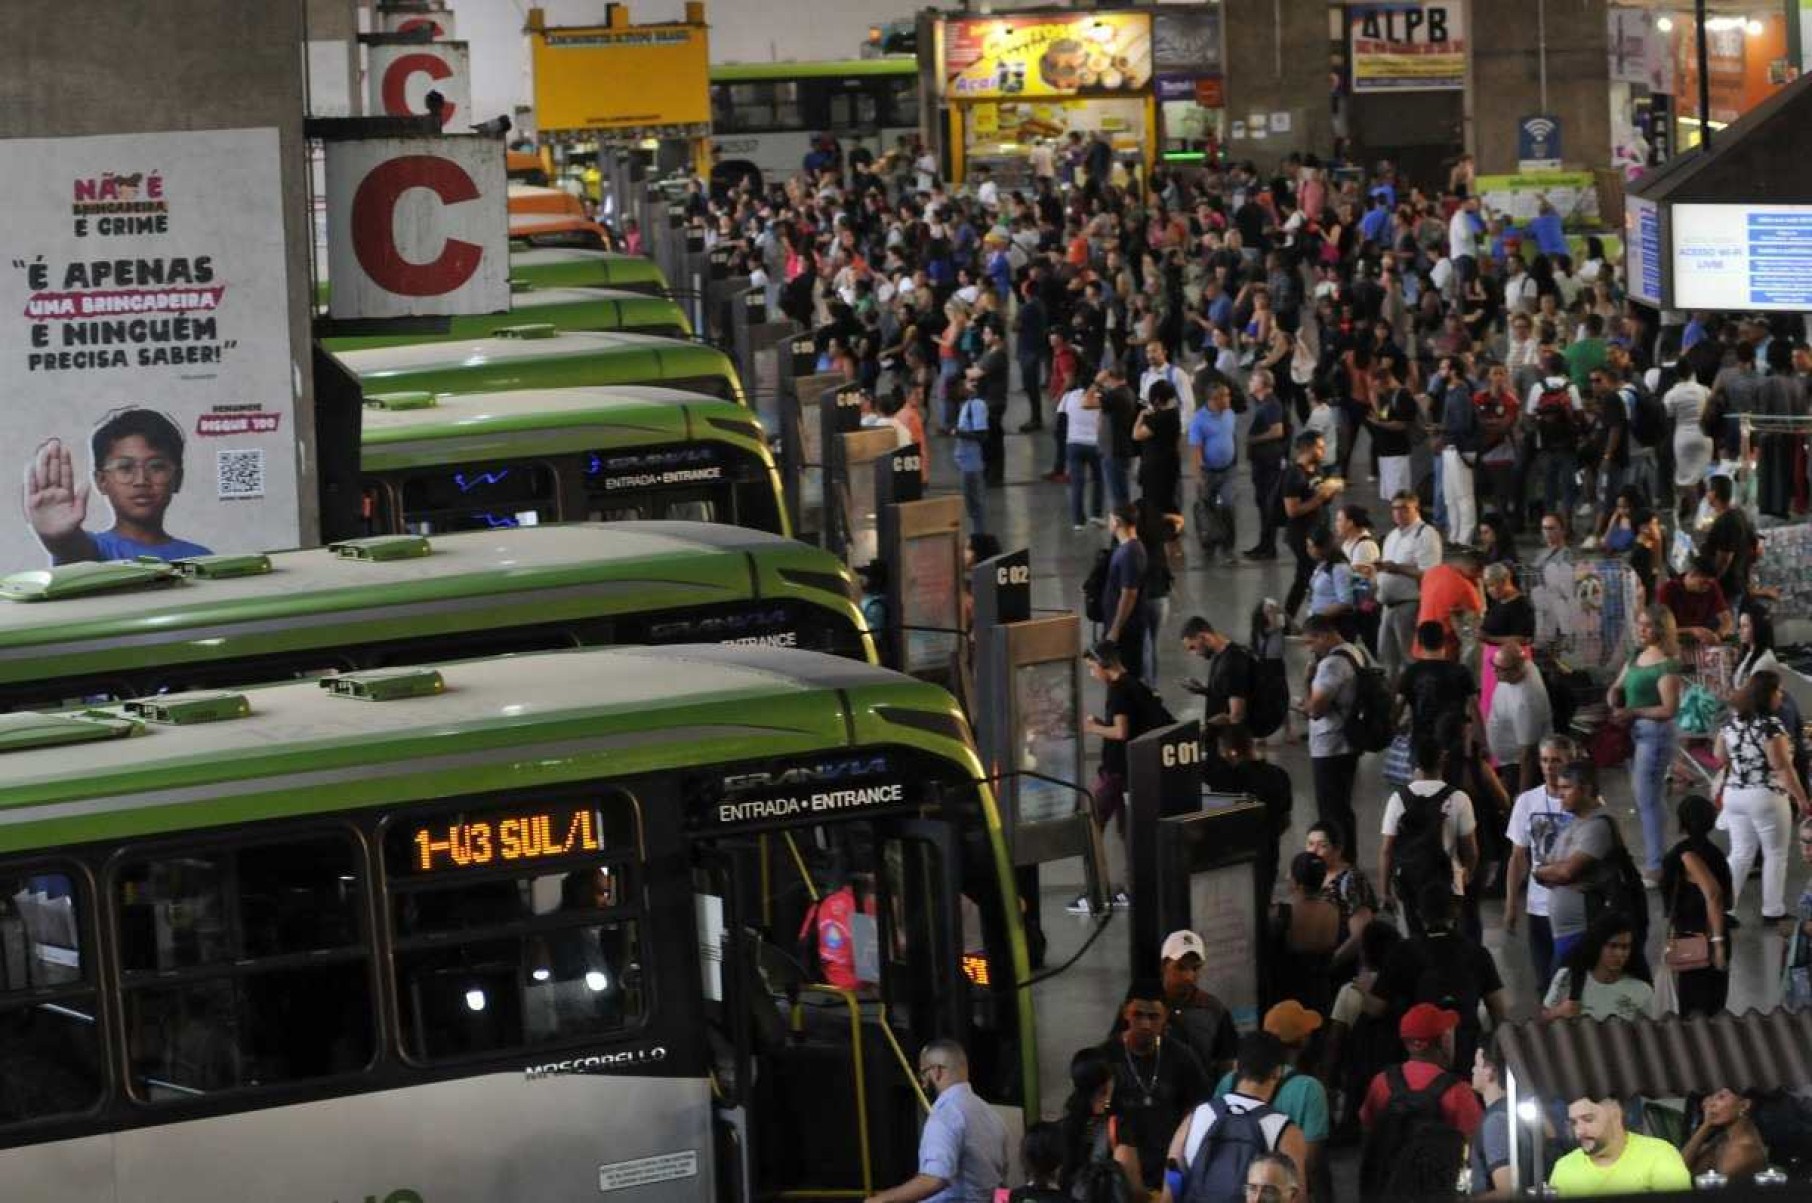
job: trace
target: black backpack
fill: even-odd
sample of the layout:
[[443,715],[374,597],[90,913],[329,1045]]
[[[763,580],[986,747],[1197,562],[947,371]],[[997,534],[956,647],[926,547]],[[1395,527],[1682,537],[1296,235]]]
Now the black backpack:
[[1443,843],[1444,819],[1442,807],[1455,791],[1454,786],[1444,783],[1435,793],[1425,797],[1406,786],[1396,792],[1403,805],[1403,812],[1397,827],[1393,849],[1393,873],[1396,880],[1398,897],[1414,900],[1424,884],[1430,881],[1452,878],[1451,859]]
[[1393,704],[1387,676],[1382,668],[1368,661],[1355,649],[1348,647],[1344,653],[1354,669],[1355,677],[1352,708],[1345,717],[1343,731],[1346,740],[1355,752],[1380,752],[1389,747],[1394,737]]
[[1630,407],[1630,432],[1635,442],[1645,448],[1656,448],[1667,438],[1667,415],[1661,400],[1637,382],[1632,381],[1623,386],[1635,392],[1635,404]]
[[1601,811],[1583,821],[1602,821],[1609,825],[1613,843],[1605,857],[1593,863],[1580,884],[1583,889],[1588,924],[1596,920],[1600,915],[1613,910],[1621,911],[1633,924],[1636,950],[1640,951],[1646,943],[1649,914],[1646,887],[1640,872],[1610,815]]
[[1188,1146],[1193,1146],[1193,1156],[1186,1147],[1185,1181],[1180,1203],[1243,1203],[1248,1167],[1259,1153],[1273,1150],[1263,1131],[1263,1119],[1279,1113],[1265,1104],[1243,1112],[1234,1112],[1220,1099],[1198,1105],[1192,1115]]
[[1479,1000],[1478,982],[1469,972],[1468,958],[1452,954],[1465,952],[1464,937],[1451,930],[1441,933],[1410,938],[1423,962],[1414,981],[1412,1004],[1426,1003],[1457,1013],[1461,1018],[1461,1031],[1476,1027]]
[[1392,1171],[1404,1152],[1417,1144],[1439,1137],[1445,1125],[1440,1112],[1441,1098],[1460,1080],[1449,1072],[1441,1071],[1423,1088],[1417,1091],[1409,1087],[1401,1065],[1393,1065],[1384,1071],[1388,1093],[1386,1105],[1366,1135],[1360,1171],[1360,1194],[1365,1203],[1385,1199]]
[[1280,660],[1254,658],[1253,685],[1251,695],[1247,698],[1246,727],[1255,738],[1267,738],[1283,726],[1288,710],[1290,690],[1285,662]]
[[1085,617],[1093,623],[1100,624],[1108,620],[1103,607],[1109,569],[1113,552],[1112,546],[1097,551],[1094,562],[1082,585]]

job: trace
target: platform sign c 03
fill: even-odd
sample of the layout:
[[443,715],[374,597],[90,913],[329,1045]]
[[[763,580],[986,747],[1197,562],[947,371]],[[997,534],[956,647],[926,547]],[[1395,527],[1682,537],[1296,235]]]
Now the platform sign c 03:
[[622,27],[556,27],[530,32],[536,124],[543,131],[591,130],[690,136],[708,135],[710,121],[708,28],[702,25],[678,24]]
[[301,542],[294,406],[302,352],[292,346],[281,162],[276,128],[0,141],[0,204],[7,216],[0,239],[8,295],[0,300],[0,356],[9,384],[0,430],[20,503],[0,525],[0,563],[16,569],[51,562],[254,551]]

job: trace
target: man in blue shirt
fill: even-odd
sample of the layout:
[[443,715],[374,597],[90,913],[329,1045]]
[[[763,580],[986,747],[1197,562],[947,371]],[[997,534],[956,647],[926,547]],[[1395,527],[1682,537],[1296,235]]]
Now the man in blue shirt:
[[985,533],[987,529],[986,508],[986,483],[984,445],[989,433],[989,414],[987,404],[978,391],[973,391],[962,404],[954,430],[955,438],[953,453],[955,464],[961,475],[963,498],[972,533]]
[[1128,674],[1142,681],[1148,677],[1144,654],[1146,639],[1145,612],[1140,603],[1148,566],[1147,550],[1139,538],[1137,528],[1137,511],[1132,504],[1114,507],[1110,520],[1110,528],[1115,545],[1109,560],[1102,598],[1106,629],[1103,638],[1118,647],[1123,666]]
[[87,481],[77,486],[72,456],[62,441],[53,437],[41,445],[28,466],[24,503],[27,519],[54,564],[154,557],[169,560],[210,554],[209,548],[173,537],[164,530],[165,514],[183,482],[183,435],[173,420],[154,410],[130,407],[110,412],[92,435],[93,485],[109,503],[115,519],[112,528],[94,534],[82,529],[89,510],[90,487]]
[[1002,1121],[989,1104],[976,1095],[969,1082],[966,1051],[954,1040],[940,1039],[928,1043],[920,1053],[918,1068],[922,1086],[935,1099],[921,1134],[917,1174],[904,1183],[868,1197],[867,1203],[992,1203],[995,1190],[1005,1184],[1007,1172],[1007,1133]]
[[1382,247],[1386,245],[1391,226],[1392,214],[1389,195],[1381,188],[1373,191],[1371,198],[1372,206],[1360,220],[1360,233],[1363,241]]
[[1196,465],[1200,474],[1200,499],[1211,515],[1223,518],[1224,538],[1214,537],[1206,530],[1197,532],[1211,561],[1217,549],[1229,565],[1235,563],[1234,550],[1236,537],[1232,508],[1232,480],[1237,467],[1236,418],[1231,408],[1230,388],[1225,382],[1214,382],[1208,389],[1188,428],[1188,443],[1194,449]]

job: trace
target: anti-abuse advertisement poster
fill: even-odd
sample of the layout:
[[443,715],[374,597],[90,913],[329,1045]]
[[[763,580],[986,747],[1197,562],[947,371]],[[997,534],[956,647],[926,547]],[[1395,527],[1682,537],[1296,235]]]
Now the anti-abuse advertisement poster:
[[168,560],[204,554],[293,547],[300,542],[294,394],[277,130],[248,129],[0,141],[0,289],[0,359],[10,388],[0,412],[0,456],[12,457],[18,503],[0,511],[0,572],[44,565],[150,556]]

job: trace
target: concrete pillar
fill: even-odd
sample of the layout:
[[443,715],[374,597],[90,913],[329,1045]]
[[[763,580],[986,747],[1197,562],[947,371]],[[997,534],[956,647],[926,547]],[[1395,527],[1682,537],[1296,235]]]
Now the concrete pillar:
[[[1608,20],[1606,0],[1528,0],[1522,3],[1475,0],[1470,7],[1470,27],[1473,116],[1467,140],[1481,174],[1514,172],[1517,165],[1517,128],[1522,117],[1544,113],[1561,118],[1564,161],[1568,168],[1582,170],[1605,165],[1610,155],[1610,86],[1608,80]],[[1545,110],[1541,99],[1541,34],[1545,25],[1547,100]]]
[[359,0],[307,0],[305,15],[306,29],[309,115],[321,117],[344,117],[360,115],[364,110],[358,39]]
[[[157,0],[153,3],[122,3],[118,0],[0,0],[0,16],[9,35],[0,41],[0,138],[47,138],[273,126],[279,131],[292,360],[299,383],[294,428],[311,445],[314,423],[312,386],[309,259],[312,237],[306,193],[307,167],[303,136],[303,35],[301,6],[288,2],[247,3],[243,0]],[[301,457],[298,483],[303,538],[312,541],[319,527],[313,451]]]
[[[1333,135],[1329,91],[1329,19],[1326,5],[1318,0],[1224,0],[1226,99],[1229,122],[1247,122],[1246,138],[1229,140],[1229,154],[1236,159],[1252,159],[1264,170],[1294,151],[1325,156],[1332,147]],[[1280,134],[1269,129],[1273,113],[1289,114],[1289,130]],[[1267,128],[1263,139],[1252,137],[1252,117],[1262,112]]]

